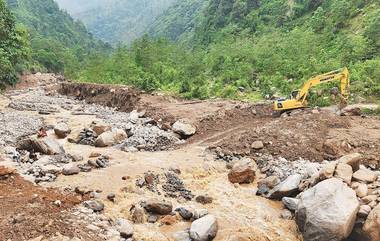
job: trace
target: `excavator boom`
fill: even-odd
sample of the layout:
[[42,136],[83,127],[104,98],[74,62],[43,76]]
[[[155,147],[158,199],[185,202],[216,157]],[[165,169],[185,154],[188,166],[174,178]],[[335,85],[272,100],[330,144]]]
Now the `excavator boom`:
[[274,110],[279,111],[285,111],[294,109],[303,108],[307,107],[308,103],[307,102],[307,98],[309,94],[311,88],[320,84],[335,81],[340,81],[340,95],[342,101],[346,102],[349,96],[349,88],[350,84],[349,79],[349,72],[347,68],[337,70],[333,71],[313,77],[306,82],[304,84],[300,90],[296,92],[298,94],[293,96],[289,99],[280,99],[274,102]]

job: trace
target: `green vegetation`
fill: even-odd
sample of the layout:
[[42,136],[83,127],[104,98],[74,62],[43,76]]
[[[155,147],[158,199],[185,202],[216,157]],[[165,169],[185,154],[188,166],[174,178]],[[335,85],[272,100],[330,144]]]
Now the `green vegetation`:
[[129,44],[134,40],[139,38],[145,33],[156,17],[160,15],[177,0],[90,0],[57,0],[58,3],[76,18],[81,20],[94,35],[96,37],[104,41],[112,44],[116,44],[120,42]]
[[[113,56],[89,61],[87,66],[80,74],[81,80],[88,81],[132,84],[147,90],[160,89],[192,98],[206,98],[217,96],[232,98],[256,98],[260,96],[284,95],[297,88],[308,78],[314,75],[347,66],[351,70],[352,93],[364,97],[380,98],[380,54],[379,41],[380,3],[375,0],[333,0],[329,1],[309,0],[273,0],[269,1],[249,0],[188,0],[179,2],[163,14],[149,31],[152,36],[161,36],[178,42],[174,43],[160,39],[151,40],[145,37],[137,41],[129,48],[119,48]],[[329,101],[322,101],[324,105]]]
[[10,11],[7,8],[4,1],[0,0],[0,88],[4,88],[5,85],[14,84],[16,81],[18,72],[25,68],[30,55],[30,50],[28,45],[26,29],[21,26],[16,26],[14,18]]
[[81,22],[74,21],[71,16],[66,13],[61,11],[56,3],[52,0],[17,0],[17,3],[12,5],[11,9],[18,23],[23,24],[27,29],[30,36],[29,40],[32,50],[32,61],[30,62],[32,70],[55,72],[57,73],[61,72],[73,77],[80,68],[83,61],[96,52],[106,52],[111,48],[98,40],[94,39]]

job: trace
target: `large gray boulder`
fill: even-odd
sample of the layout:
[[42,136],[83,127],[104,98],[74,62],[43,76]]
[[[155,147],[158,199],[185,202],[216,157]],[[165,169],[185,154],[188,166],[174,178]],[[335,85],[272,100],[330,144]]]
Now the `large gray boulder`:
[[305,241],[339,241],[348,237],[352,231],[359,208],[359,203],[356,197],[356,193],[344,183],[341,179],[335,178],[330,178],[319,183],[315,186],[301,193],[295,216],[297,224],[303,235]]
[[18,148],[23,150],[27,150],[31,152],[39,152],[43,154],[50,155],[60,154],[65,153],[65,152],[63,148],[58,142],[53,139],[47,137],[45,138],[31,138],[25,139],[23,140],[18,143]]
[[193,241],[210,241],[214,239],[217,233],[218,229],[218,224],[216,218],[212,215],[207,215],[203,217],[194,221],[191,225],[190,230],[190,236]]

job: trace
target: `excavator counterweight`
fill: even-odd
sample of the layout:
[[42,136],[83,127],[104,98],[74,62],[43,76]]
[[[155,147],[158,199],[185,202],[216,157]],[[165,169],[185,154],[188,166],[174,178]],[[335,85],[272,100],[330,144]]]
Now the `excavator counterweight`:
[[318,75],[310,79],[303,85],[301,89],[297,91],[293,91],[289,99],[279,99],[275,101],[274,106],[274,111],[286,111],[296,109],[309,107],[308,106],[307,98],[311,88],[320,84],[335,81],[340,81],[340,95],[341,103],[346,104],[349,96],[349,89],[350,85],[349,76],[349,72],[347,68],[332,71],[324,74]]

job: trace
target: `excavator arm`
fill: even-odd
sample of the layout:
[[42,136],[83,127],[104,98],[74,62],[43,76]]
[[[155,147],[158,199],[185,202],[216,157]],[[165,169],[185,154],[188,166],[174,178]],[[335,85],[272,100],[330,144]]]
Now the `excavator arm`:
[[309,94],[311,88],[320,84],[335,81],[340,81],[340,91],[342,102],[346,102],[349,96],[349,84],[350,86],[349,77],[349,72],[347,68],[332,71],[324,74],[318,75],[308,80],[297,93],[297,95],[295,95],[290,99],[280,99],[275,101],[274,108],[277,111],[283,111],[307,107],[307,98]]

